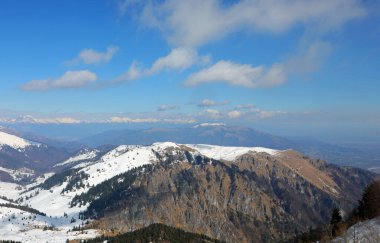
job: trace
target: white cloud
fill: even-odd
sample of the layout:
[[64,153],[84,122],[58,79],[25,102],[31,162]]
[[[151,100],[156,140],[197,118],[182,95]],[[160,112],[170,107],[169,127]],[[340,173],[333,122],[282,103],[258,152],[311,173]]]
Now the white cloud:
[[216,109],[205,109],[199,112],[193,113],[178,113],[172,114],[155,111],[143,114],[141,113],[128,114],[122,113],[95,113],[91,114],[75,113],[58,114],[44,113],[22,112],[4,111],[0,117],[0,123],[9,124],[110,124],[133,123],[179,124],[210,123],[224,123],[240,121],[241,122],[248,122],[274,118],[281,116],[294,117],[309,116],[313,114],[309,112],[295,112],[279,111],[263,110],[255,107],[253,108],[235,109],[224,109],[220,110]]
[[124,117],[120,117],[114,116],[116,117],[112,117],[107,121],[110,123],[155,123],[160,122],[160,120],[156,118],[136,118]]
[[241,112],[236,110],[234,110],[227,113],[227,114],[229,118],[237,118],[241,116]]
[[109,46],[105,52],[102,52],[96,51],[92,49],[85,49],[80,52],[77,57],[72,60],[67,62],[68,65],[73,65],[81,63],[88,64],[96,64],[105,63],[109,62],[118,51],[120,47],[114,46]]
[[128,71],[116,78],[116,79],[106,83],[102,86],[124,83],[155,74],[160,72],[165,71],[177,70],[182,71],[191,67],[194,65],[203,65],[210,62],[211,57],[208,55],[199,55],[198,52],[190,48],[184,48],[181,47],[173,49],[168,55],[159,58],[154,62],[150,68],[144,69],[138,62],[134,61],[129,68]]
[[213,100],[207,99],[203,99],[198,105],[199,107],[203,107],[220,106],[226,105],[230,102],[227,101],[219,102]]
[[152,74],[166,70],[179,70],[181,71],[191,67],[195,64],[208,62],[210,58],[209,56],[199,56],[197,52],[193,49],[180,47],[174,49],[166,56],[157,59],[149,70],[147,70],[147,73]]
[[195,86],[206,83],[216,83],[221,82],[236,86],[241,86],[249,88],[255,88],[270,87],[283,84],[288,80],[290,76],[304,74],[314,71],[319,67],[324,59],[330,54],[331,48],[328,43],[316,41],[306,48],[301,48],[298,54],[282,62],[275,63],[271,66],[267,68],[262,65],[254,67],[248,64],[241,64],[223,60],[209,67],[203,69],[189,76],[185,83],[188,86]]
[[9,123],[16,123],[37,124],[76,124],[81,123],[81,120],[80,120],[76,118],[66,116],[60,117],[41,117],[37,118],[30,115],[21,115],[15,118],[0,118],[0,122]]
[[160,111],[176,110],[180,109],[179,108],[179,106],[177,105],[162,105],[158,107],[157,110]]
[[186,118],[174,118],[176,117],[170,118],[136,118],[124,117],[116,116],[111,118],[107,120],[106,119],[106,123],[164,123],[183,124],[190,124],[197,123],[197,119],[196,121],[195,119],[190,117]]
[[273,67],[278,70],[272,71],[273,69],[265,70],[264,66],[253,67],[248,64],[240,64],[229,61],[222,60],[211,66],[203,69],[189,76],[185,83],[186,85],[191,86],[196,86],[205,83],[209,83],[222,82],[237,86],[241,86],[249,88],[253,88],[269,86],[273,84],[279,84],[285,81],[281,68]]
[[55,117],[51,118],[33,118],[33,122],[31,123],[42,124],[76,124],[81,123],[81,121],[75,118],[69,117]]
[[177,124],[192,124],[197,123],[197,120],[193,118],[170,118],[166,119],[162,119],[163,122]]
[[[297,26],[302,26],[315,32],[322,32],[337,28],[349,21],[366,15],[366,10],[361,2],[356,0],[269,0],[265,1],[259,0],[246,0],[234,1],[234,3],[226,4],[222,1],[216,0],[202,0],[180,1],[176,0],[154,1],[120,0],[119,6],[122,12],[126,13],[135,11],[136,15],[143,25],[150,27],[159,29],[170,43],[179,46],[200,46],[224,37],[236,31],[245,30],[256,32],[280,33],[291,29]],[[139,3],[139,7],[134,5]]]
[[71,89],[84,87],[89,85],[97,80],[97,75],[89,70],[82,70],[78,71],[67,71],[64,75],[60,77],[55,79],[33,80],[28,82],[24,84],[21,88],[26,91],[44,91],[54,89]]
[[48,116],[48,114],[41,114],[34,115],[26,114],[10,117],[8,116],[0,117],[0,123],[17,124],[91,124],[96,123],[100,124],[115,123],[161,123],[184,124],[190,124],[197,123],[197,120],[190,114],[184,114],[165,116],[160,117],[157,113],[152,115],[151,117],[147,117],[139,116],[135,114],[133,116],[109,114],[84,114],[58,115]]

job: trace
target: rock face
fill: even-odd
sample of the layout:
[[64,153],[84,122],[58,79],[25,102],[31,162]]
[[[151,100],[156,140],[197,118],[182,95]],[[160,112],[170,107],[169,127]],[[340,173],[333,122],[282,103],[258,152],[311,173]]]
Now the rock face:
[[[214,238],[229,242],[264,242],[268,240],[285,240],[310,227],[328,221],[333,207],[338,206],[348,211],[360,197],[360,193],[367,184],[375,178],[375,174],[357,169],[336,167],[319,160],[313,160],[291,150],[270,154],[263,152],[248,152],[228,161],[209,158],[199,153],[193,148],[185,146],[167,149],[164,157],[147,168],[143,168],[144,173],[139,173],[130,185],[107,196],[108,204],[96,203],[105,199],[101,195],[91,204],[87,216],[97,217],[96,227],[126,232],[147,226],[153,223],[162,223],[188,231],[207,235]],[[91,205],[102,205],[102,207],[92,207]]]

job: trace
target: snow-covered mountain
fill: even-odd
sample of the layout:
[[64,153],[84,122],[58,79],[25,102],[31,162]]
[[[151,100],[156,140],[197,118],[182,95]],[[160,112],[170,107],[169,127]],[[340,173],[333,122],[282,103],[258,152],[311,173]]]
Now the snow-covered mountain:
[[23,150],[28,147],[33,146],[39,147],[43,145],[42,144],[24,139],[17,136],[0,131],[0,147],[4,146],[5,145],[18,150]]
[[[336,167],[327,165],[320,161],[313,161],[302,155],[291,150],[277,150],[259,147],[231,147],[202,144],[180,144],[169,142],[159,142],[148,146],[136,145],[121,145],[106,151],[95,149],[84,149],[64,159],[54,167],[28,184],[21,184],[15,180],[11,182],[0,182],[0,235],[10,240],[20,240],[24,242],[34,242],[39,236],[62,242],[66,239],[82,239],[101,234],[94,229],[82,231],[71,231],[87,224],[94,215],[103,215],[106,226],[113,220],[103,211],[122,210],[123,208],[111,206],[120,200],[120,205],[134,203],[130,199],[134,198],[136,205],[131,207],[137,209],[144,204],[141,200],[153,200],[156,205],[166,204],[165,210],[160,213],[177,214],[169,209],[181,206],[186,210],[193,210],[192,213],[197,214],[206,209],[195,206],[191,209],[185,207],[189,203],[204,204],[212,203],[221,207],[232,194],[222,191],[232,185],[233,194],[239,195],[234,203],[248,203],[257,210],[262,210],[266,207],[272,207],[272,212],[277,212],[279,217],[288,222],[302,222],[286,207],[296,207],[300,197],[326,211],[330,206],[329,200],[343,203],[342,194],[349,195],[350,200],[354,200],[354,189],[347,193],[347,188],[357,187],[359,191],[372,176],[362,172],[348,170],[342,171]],[[199,187],[205,188],[194,198],[186,196],[190,201],[177,204],[170,201],[162,202],[154,196],[159,190],[174,194],[169,198],[182,197],[186,191],[196,194]],[[245,212],[260,221],[267,217],[274,217],[268,213],[257,213]],[[296,183],[285,187],[281,197],[276,196],[278,183]],[[206,230],[208,234],[216,237],[218,224]],[[143,215],[138,224],[145,227],[151,221]],[[322,220],[323,216],[318,216],[319,209],[311,208],[314,213],[314,221]],[[336,180],[344,175],[352,175],[352,180]],[[287,206],[283,197],[290,197],[293,206]],[[236,235],[229,238],[223,233],[220,237],[226,240],[238,239]],[[222,212],[217,222],[226,220]],[[296,200],[293,196],[297,191],[302,194]],[[135,224],[126,223],[126,227],[137,228]],[[192,231],[189,224],[183,224],[187,230]],[[21,171],[8,171],[14,176]],[[211,199],[202,199],[205,192]],[[176,217],[168,221],[177,224]],[[229,226],[229,230],[235,231],[235,227]],[[153,212],[148,203],[145,207]],[[217,193],[216,199],[210,194]],[[208,217],[209,212],[202,212]],[[245,199],[238,199],[244,195]],[[192,201],[199,197],[199,201]],[[274,226],[273,230],[279,230]]]
[[0,180],[6,180],[11,181],[15,178],[16,174],[24,174],[26,170],[30,174],[38,174],[39,172],[48,170],[53,165],[67,157],[69,153],[65,149],[53,147],[46,144],[41,143],[29,140],[19,136],[1,127],[0,132]]

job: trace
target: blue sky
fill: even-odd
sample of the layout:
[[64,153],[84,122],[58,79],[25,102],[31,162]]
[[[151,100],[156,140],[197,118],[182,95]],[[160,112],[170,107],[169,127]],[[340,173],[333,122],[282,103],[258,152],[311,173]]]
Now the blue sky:
[[244,0],[224,1],[211,0],[177,1],[173,0],[159,1],[117,0],[93,1],[16,1],[6,0],[0,2],[0,121],[7,123],[124,123],[128,124],[143,123],[194,124],[202,122],[217,122],[250,126],[281,132],[285,130],[303,135],[328,134],[334,131],[342,135],[349,131],[357,137],[380,137],[380,24],[379,4],[374,1],[341,0],[277,1]]

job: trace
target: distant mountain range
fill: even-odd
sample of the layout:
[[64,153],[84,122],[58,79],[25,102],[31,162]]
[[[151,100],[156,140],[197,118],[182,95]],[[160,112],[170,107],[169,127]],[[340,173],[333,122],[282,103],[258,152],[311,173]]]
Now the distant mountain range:
[[323,159],[335,164],[344,165],[352,165],[364,168],[375,167],[380,161],[377,155],[362,151],[358,149],[344,147],[309,139],[290,139],[255,130],[251,128],[236,126],[229,126],[221,124],[201,124],[193,127],[175,128],[155,128],[135,130],[114,130],[108,131],[76,141],[77,144],[83,144],[88,146],[95,147],[105,144],[115,145],[128,144],[150,144],[159,141],[172,141],[178,143],[191,143],[196,144],[201,143],[225,146],[258,146],[279,149],[293,149],[313,157]]
[[[66,149],[52,146],[22,138],[5,129],[0,129],[0,166],[9,170],[16,171],[20,169],[23,171],[28,171],[31,176],[35,171],[40,172],[47,171],[50,167],[69,156],[69,154]],[[13,177],[3,170],[0,169],[0,179],[8,181],[12,181]],[[23,179],[20,176],[18,180]]]

